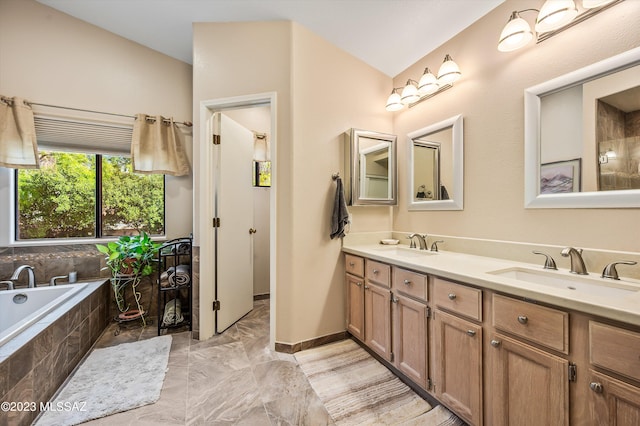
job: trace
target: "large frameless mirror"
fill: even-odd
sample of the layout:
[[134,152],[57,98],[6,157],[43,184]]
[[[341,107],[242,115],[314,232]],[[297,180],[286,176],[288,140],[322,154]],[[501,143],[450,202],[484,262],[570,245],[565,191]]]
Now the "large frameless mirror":
[[637,48],[525,90],[525,208],[603,208],[640,207],[640,48]]
[[347,203],[351,205],[395,205],[397,201],[396,141],[396,136],[377,132],[355,129],[351,129],[346,133],[345,154],[345,176],[347,180],[345,186]]
[[408,210],[463,210],[463,120],[461,114],[410,133],[407,140],[408,150]]

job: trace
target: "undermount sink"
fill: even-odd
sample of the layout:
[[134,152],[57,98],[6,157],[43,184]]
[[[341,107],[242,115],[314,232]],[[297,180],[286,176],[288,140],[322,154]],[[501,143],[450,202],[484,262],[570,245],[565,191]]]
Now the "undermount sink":
[[556,272],[523,268],[510,268],[508,269],[487,272],[490,274],[522,281],[556,288],[572,290],[598,296],[618,297],[619,296],[628,296],[640,291],[640,286],[583,275],[565,275],[560,272]]
[[409,258],[417,258],[437,254],[436,252],[425,250],[414,249],[402,246],[383,246],[374,250],[378,251],[383,252],[388,255]]

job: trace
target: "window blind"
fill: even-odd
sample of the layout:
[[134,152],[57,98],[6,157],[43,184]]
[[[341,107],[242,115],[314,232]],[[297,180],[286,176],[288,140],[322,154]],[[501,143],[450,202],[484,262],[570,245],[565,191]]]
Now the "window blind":
[[129,124],[103,121],[84,120],[42,115],[36,113],[34,116],[37,141],[40,150],[74,151],[110,155],[129,155],[133,128],[133,123]]

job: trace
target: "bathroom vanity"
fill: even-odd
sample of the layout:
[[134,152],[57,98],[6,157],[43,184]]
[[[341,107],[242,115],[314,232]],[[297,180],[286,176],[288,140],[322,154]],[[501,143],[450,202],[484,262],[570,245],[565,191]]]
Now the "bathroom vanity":
[[471,425],[640,425],[640,283],[636,280],[612,281],[593,276],[577,277],[567,271],[544,271],[541,266],[512,261],[452,252],[434,252],[399,246],[382,246],[376,243],[343,246],[347,292],[347,330],[396,372],[423,389]]

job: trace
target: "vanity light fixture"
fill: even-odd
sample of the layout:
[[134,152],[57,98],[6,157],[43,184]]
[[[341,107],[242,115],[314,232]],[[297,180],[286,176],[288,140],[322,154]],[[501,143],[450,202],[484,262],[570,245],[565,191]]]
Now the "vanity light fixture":
[[574,0],[546,0],[540,9],[526,9],[518,11],[513,11],[507,23],[500,34],[498,45],[498,50],[504,52],[514,51],[525,46],[533,39],[535,34],[527,21],[519,15],[524,12],[533,11],[538,12],[535,24],[535,29],[538,43],[568,28],[589,18],[611,6],[624,0],[582,0],[582,11],[579,10]]
[[438,72],[438,78],[433,74],[427,66],[419,81],[408,79],[406,85],[401,88],[393,88],[387,100],[386,106],[386,110],[392,112],[400,110],[406,105],[410,107],[421,101],[434,96],[439,93],[452,87],[453,82],[459,79],[461,75],[461,71],[457,64],[453,61],[450,55],[446,53],[443,63]]

